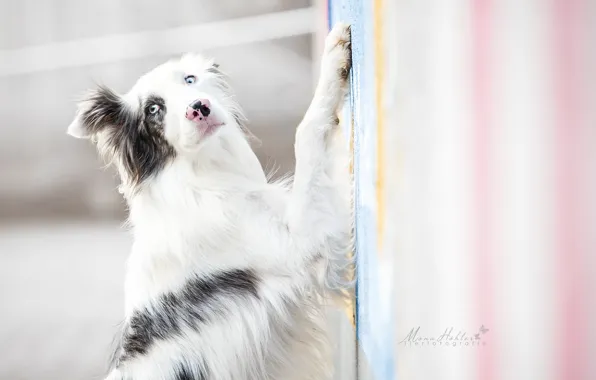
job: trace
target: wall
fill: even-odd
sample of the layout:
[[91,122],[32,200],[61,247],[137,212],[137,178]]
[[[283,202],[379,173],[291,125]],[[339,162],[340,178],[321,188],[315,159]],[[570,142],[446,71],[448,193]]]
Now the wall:
[[596,2],[587,0],[520,1],[464,0],[434,1],[426,0],[328,0],[330,24],[340,20],[352,23],[354,63],[346,129],[353,127],[358,269],[358,288],[356,300],[359,378],[424,380],[429,379],[545,379],[593,379],[596,374],[594,358],[596,351],[595,300],[596,204],[593,197],[596,180],[596,46],[593,42],[596,22]]
[[358,377],[364,379],[368,378],[389,379],[394,377],[394,364],[393,333],[394,326],[393,289],[391,285],[393,265],[392,256],[382,249],[385,218],[384,191],[385,172],[382,146],[378,143],[384,139],[384,119],[379,117],[382,99],[381,86],[385,69],[382,65],[383,49],[378,43],[383,34],[380,13],[382,4],[378,1],[366,2],[348,0],[344,1],[328,1],[329,26],[338,21],[349,22],[352,28],[352,48],[351,95],[346,105],[343,119],[347,137],[351,135],[353,151],[353,165],[355,186],[354,199],[356,211],[356,231],[357,275],[358,279],[355,304],[356,314],[356,331],[358,347]]

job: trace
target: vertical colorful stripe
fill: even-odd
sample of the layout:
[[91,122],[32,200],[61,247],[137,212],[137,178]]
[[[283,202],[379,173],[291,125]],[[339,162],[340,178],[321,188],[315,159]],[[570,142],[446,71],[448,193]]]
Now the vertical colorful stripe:
[[[353,24],[354,64],[350,111],[354,124],[354,165],[357,215],[356,228],[358,263],[357,319],[358,341],[366,363],[376,379],[402,379],[505,380],[515,378],[549,380],[590,380],[596,378],[596,328],[593,321],[596,313],[596,159],[596,3],[585,0],[472,0],[451,0],[438,4],[429,0],[410,2],[331,0],[329,5],[331,23],[340,19]],[[415,328],[423,338],[436,338],[451,328],[475,337],[483,344],[473,347],[405,345],[401,342]]]
[[[492,111],[492,69],[491,65],[495,58],[492,53],[492,0],[473,0],[472,5],[473,26],[472,31],[472,61],[473,75],[472,80],[473,132],[474,187],[475,201],[474,207],[475,215],[474,254],[476,258],[477,287],[475,300],[479,314],[479,319],[483,325],[494,327],[493,312],[493,267],[492,257],[494,256],[492,235],[493,227],[492,205],[494,201],[493,193],[495,176],[492,172],[492,145],[490,141],[493,126]],[[494,346],[495,342],[490,345],[479,351],[478,360],[478,378],[485,380],[495,380]]]
[[583,39],[581,34],[582,18],[584,8],[581,0],[555,0],[553,10],[554,39],[553,60],[554,64],[555,116],[555,129],[556,149],[555,153],[556,223],[557,234],[556,249],[559,258],[560,304],[561,313],[558,332],[560,365],[559,370],[559,379],[587,379],[586,367],[589,359],[585,340],[588,324],[584,302],[594,294],[583,292],[587,284],[584,280],[583,254],[596,254],[596,250],[587,251],[584,245],[586,241],[582,235],[581,216],[581,208],[589,195],[594,198],[595,194],[581,194],[584,187],[582,177],[587,166],[582,160],[582,117],[580,85],[581,81],[580,50]]
[[384,24],[383,20],[384,0],[374,0],[373,4],[374,46],[374,51],[375,63],[374,67],[375,87],[375,95],[377,122],[377,139],[376,143],[377,155],[376,191],[377,205],[377,234],[378,254],[383,255],[383,249],[385,222],[385,180],[386,170],[385,166],[384,141],[384,135],[385,121],[383,103],[385,72],[384,47]]
[[[354,196],[355,210],[357,273],[356,325],[359,350],[364,356],[358,359],[368,364],[376,379],[393,379],[393,341],[392,336],[393,324],[391,288],[380,284],[389,275],[383,273],[379,255],[380,225],[384,209],[380,196],[384,171],[379,178],[379,163],[382,153],[378,148],[379,119],[378,114],[381,106],[378,86],[382,78],[382,71],[378,65],[376,56],[379,52],[381,46],[374,43],[383,36],[381,26],[376,23],[381,10],[381,1],[365,2],[354,0],[329,0],[330,26],[339,21],[348,22],[352,27],[352,61],[351,88],[348,111],[353,121],[353,140],[355,192]],[[391,264],[385,264],[384,268],[389,268]]]

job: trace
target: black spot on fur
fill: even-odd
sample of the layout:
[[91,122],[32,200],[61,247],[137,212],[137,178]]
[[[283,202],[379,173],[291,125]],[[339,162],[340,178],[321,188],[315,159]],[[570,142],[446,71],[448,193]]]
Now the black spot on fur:
[[[107,146],[103,148],[111,155],[116,155],[128,175],[132,185],[137,185],[154,175],[168,163],[175,155],[174,149],[167,141],[164,136],[164,118],[166,111],[164,99],[153,95],[144,100],[140,100],[140,111],[135,111],[116,94],[108,88],[101,87],[87,99],[89,106],[83,113],[81,120],[90,135],[95,135],[100,132],[107,132]],[[152,105],[158,105],[161,109],[156,113],[152,115],[149,111]]]
[[219,68],[220,68],[220,65],[218,63],[214,63],[209,67],[207,68],[207,72],[209,72],[215,74],[221,75],[222,73]]
[[176,374],[174,380],[194,380],[194,376],[193,376],[191,371],[186,367],[185,366],[181,366],[180,368],[176,370]]
[[128,359],[147,353],[156,340],[162,340],[181,335],[184,329],[198,330],[202,324],[208,323],[212,317],[221,317],[226,311],[222,299],[230,300],[236,297],[258,297],[257,289],[258,279],[255,273],[251,270],[234,270],[220,273],[208,278],[199,278],[188,281],[180,291],[165,293],[152,302],[151,307],[135,311],[126,324],[122,337],[121,347],[116,355],[116,366]]
[[201,370],[200,369],[194,373],[187,366],[183,365],[179,365],[177,369],[176,368],[175,377],[171,380],[206,380],[207,378],[206,374]]

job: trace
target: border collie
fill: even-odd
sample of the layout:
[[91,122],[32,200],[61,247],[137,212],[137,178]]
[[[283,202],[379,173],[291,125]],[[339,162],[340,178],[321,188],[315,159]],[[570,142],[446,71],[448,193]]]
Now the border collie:
[[345,97],[351,61],[350,27],[339,23],[326,38],[320,76],[311,104],[297,129],[295,145],[296,165],[293,181],[269,181],[248,142],[243,115],[224,76],[215,62],[192,54],[164,63],[141,77],[127,94],[121,95],[103,86],[91,92],[81,103],[68,132],[77,138],[89,138],[103,157],[117,168],[121,181],[120,189],[129,206],[129,220],[134,239],[125,281],[125,317],[108,380],[281,380],[329,379],[332,375],[331,347],[327,335],[325,309],[333,295],[349,290],[352,259],[348,257],[351,246],[352,226],[347,155],[343,156],[337,148],[346,144],[340,136],[337,115]]

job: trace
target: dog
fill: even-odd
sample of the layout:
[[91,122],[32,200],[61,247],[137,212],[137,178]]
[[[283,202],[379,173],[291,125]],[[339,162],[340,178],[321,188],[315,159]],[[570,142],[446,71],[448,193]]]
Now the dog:
[[67,130],[71,136],[90,139],[107,162],[117,168],[121,181],[120,189],[128,205],[130,226],[134,238],[125,280],[125,317],[107,380],[246,380],[281,379],[287,380],[328,379],[332,377],[332,360],[324,310],[330,299],[348,289],[352,227],[351,208],[345,192],[349,184],[347,162],[336,152],[339,126],[337,114],[345,98],[351,61],[350,26],[338,23],[326,38],[319,80],[311,103],[296,133],[295,147],[296,165],[293,180],[269,181],[248,141],[244,117],[224,74],[213,60],[190,54],[162,64],[140,78],[127,94],[121,95],[103,86],[92,91],[79,103],[78,112]]

